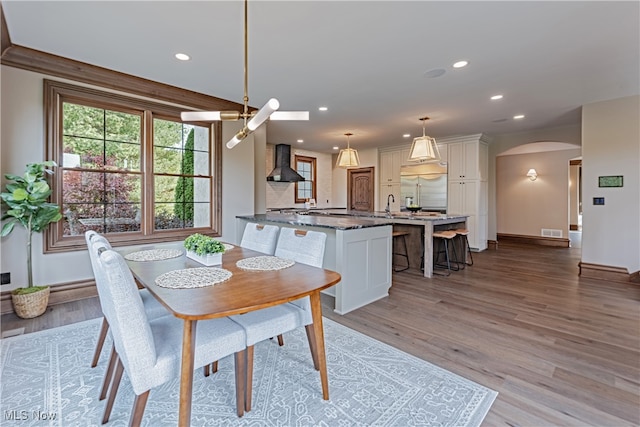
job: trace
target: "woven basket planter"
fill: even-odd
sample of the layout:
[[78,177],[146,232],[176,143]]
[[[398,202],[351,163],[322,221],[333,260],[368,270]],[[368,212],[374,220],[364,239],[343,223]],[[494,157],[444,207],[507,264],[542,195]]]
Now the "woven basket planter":
[[12,302],[16,315],[22,318],[27,319],[33,318],[42,315],[46,310],[48,303],[51,288],[47,287],[44,289],[33,293],[20,295],[12,294]]

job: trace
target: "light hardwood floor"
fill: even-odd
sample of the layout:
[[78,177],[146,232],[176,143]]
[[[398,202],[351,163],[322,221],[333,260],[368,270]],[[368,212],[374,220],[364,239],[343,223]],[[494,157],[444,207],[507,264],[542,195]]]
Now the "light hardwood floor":
[[[343,316],[337,315],[325,306],[324,315],[345,325],[495,390],[500,393],[482,426],[627,426],[640,426],[640,285],[583,278],[578,277],[579,249],[554,248],[501,243],[498,250],[474,254],[475,265],[448,277],[424,279],[416,269],[394,274],[390,297]],[[2,331],[24,326],[26,333],[100,316],[99,306],[95,298],[52,307],[42,317],[28,321],[16,319],[12,314],[2,316]]]

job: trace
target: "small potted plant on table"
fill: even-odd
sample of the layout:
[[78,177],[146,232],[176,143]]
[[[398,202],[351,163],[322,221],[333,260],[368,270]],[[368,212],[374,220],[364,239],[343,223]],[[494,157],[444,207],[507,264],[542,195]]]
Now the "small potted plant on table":
[[191,258],[200,263],[209,266],[222,264],[222,255],[225,251],[225,247],[223,243],[209,236],[196,233],[191,235],[185,239],[184,246],[187,251],[187,257]]
[[46,311],[50,291],[49,286],[34,286],[32,271],[32,233],[44,231],[50,223],[56,222],[62,218],[59,206],[46,201],[52,192],[44,174],[53,174],[51,167],[58,166],[52,161],[38,163],[31,163],[26,165],[25,175],[21,176],[9,174],[5,174],[5,178],[10,182],[6,185],[6,191],[0,194],[3,203],[6,207],[1,219],[8,220],[1,229],[0,236],[4,237],[12,232],[16,224],[22,225],[27,230],[27,240],[26,244],[27,260],[28,286],[12,290],[12,301],[16,314],[22,318],[31,318],[39,316]]

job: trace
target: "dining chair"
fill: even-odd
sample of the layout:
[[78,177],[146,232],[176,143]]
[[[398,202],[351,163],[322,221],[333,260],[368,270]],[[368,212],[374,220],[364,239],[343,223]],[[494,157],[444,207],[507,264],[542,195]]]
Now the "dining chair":
[[274,225],[265,225],[253,223],[247,223],[240,244],[241,247],[257,251],[269,255],[273,255],[276,247],[278,236],[279,227]]
[[[140,295],[148,317],[152,319],[158,317],[169,314],[168,312],[146,289],[140,289]],[[91,249],[91,245],[99,241],[104,243],[111,250],[111,246],[107,238],[93,230],[89,230],[85,232],[85,238],[91,262],[93,274],[95,279],[97,257]],[[92,368],[96,367],[107,335],[109,330],[109,325],[105,316],[103,316],[101,327],[99,334],[98,339],[91,364]],[[110,375],[113,369],[112,363],[113,358],[112,356],[107,370]],[[106,391],[104,386],[99,400],[104,399]],[[106,378],[111,377],[108,374]]]
[[[181,370],[183,327],[183,321],[171,315],[168,315],[149,320],[134,278],[123,257],[108,247],[104,242],[98,241],[91,246],[97,257],[97,274],[96,281],[99,297],[105,316],[108,320],[116,351],[116,367],[111,383],[103,417],[102,424],[108,422],[122,376],[125,371],[136,396],[130,419],[130,426],[140,426],[150,390],[180,376]],[[228,318],[198,321],[194,350],[194,368],[199,368],[211,362],[212,358],[219,359],[234,354],[235,364],[236,407],[238,417],[244,414],[245,359],[246,337],[243,329]]]
[[[251,409],[254,344],[277,335],[279,344],[283,345],[282,334],[296,329],[301,326],[305,326],[311,352],[314,368],[319,369],[318,361],[315,346],[315,337],[309,296],[299,300],[239,315],[229,317],[244,328],[247,338],[246,364],[245,409],[248,413]],[[298,230],[282,227],[275,252],[276,256],[291,259],[298,262],[318,267],[322,267],[326,237],[325,233],[310,231]]]

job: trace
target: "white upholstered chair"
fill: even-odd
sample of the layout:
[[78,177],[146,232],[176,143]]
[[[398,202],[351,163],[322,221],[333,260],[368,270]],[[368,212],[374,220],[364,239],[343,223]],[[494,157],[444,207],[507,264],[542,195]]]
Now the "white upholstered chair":
[[[146,290],[140,289],[140,295],[148,318],[152,319],[158,317],[169,314],[165,308]],[[85,238],[95,278],[96,270],[97,255],[91,249],[91,245],[99,241],[104,243],[110,249],[111,245],[104,236],[92,230],[85,231]],[[97,365],[104,343],[106,337],[108,333],[109,327],[106,317],[103,317],[102,324],[91,365],[92,368]],[[111,362],[107,369],[108,373],[106,378],[110,378],[110,375],[113,369]],[[99,399],[104,399],[107,388],[103,386],[103,390]],[[113,357],[109,360],[113,361]]]
[[273,255],[276,247],[278,236],[279,227],[272,225],[262,225],[254,223],[247,223],[241,241],[240,246],[249,249],[254,250],[269,255]]
[[[148,319],[140,294],[129,268],[121,255],[112,250],[103,242],[99,241],[91,245],[97,256],[97,275],[96,279],[99,296],[104,313],[109,323],[117,355],[116,369],[111,384],[102,424],[108,421],[123,372],[126,372],[136,396],[130,420],[130,425],[140,425],[150,390],[172,379],[180,376],[183,324],[181,320],[171,315],[163,316],[152,320]],[[236,401],[238,417],[244,414],[244,370],[246,337],[243,328],[226,318],[199,321],[196,333],[194,367],[198,368],[207,364],[214,358],[219,359],[235,353],[236,387]]]
[[[252,395],[253,353],[255,344],[266,339],[278,336],[278,342],[282,345],[282,334],[305,325],[315,369],[319,369],[312,343],[315,342],[312,324],[312,317],[309,296],[302,299],[268,308],[229,317],[244,328],[247,338],[247,350],[245,411],[251,411]],[[296,230],[283,227],[280,231],[280,235],[275,252],[277,256],[318,267],[322,266],[326,238],[326,234],[320,232]]]

